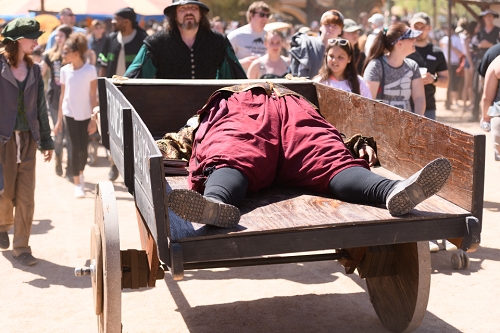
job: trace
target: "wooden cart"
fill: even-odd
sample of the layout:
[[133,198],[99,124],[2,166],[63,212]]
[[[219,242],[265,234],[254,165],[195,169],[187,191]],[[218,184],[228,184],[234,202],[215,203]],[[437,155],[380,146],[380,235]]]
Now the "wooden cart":
[[239,226],[233,229],[223,229],[186,222],[171,212],[165,202],[166,193],[174,189],[187,188],[185,176],[164,176],[162,156],[154,140],[169,132],[176,132],[207,100],[217,88],[237,84],[242,81],[192,80],[137,80],[115,81],[99,79],[102,143],[108,149],[136,204],[142,250],[120,251],[115,199],[112,183],[98,183],[96,192],[95,223],[92,229],[91,267],[76,269],[77,275],[91,275],[99,327],[101,332],[121,332],[121,289],[151,287],[168,271],[175,280],[181,280],[185,270],[327,260],[340,260],[348,275],[356,270],[366,281],[370,299],[381,322],[392,332],[410,332],[420,325],[425,314],[429,295],[431,271],[428,240],[448,239],[464,251],[472,252],[479,246],[483,204],[485,135],[473,135],[431,120],[362,97],[308,81],[273,80],[301,94],[318,106],[322,115],[342,132],[351,135],[357,133],[375,136],[382,167],[373,171],[391,177],[408,177],[436,157],[446,157],[451,161],[453,170],[448,183],[439,193],[416,207],[411,213],[403,217],[392,217],[385,208],[351,204],[294,188],[274,187],[248,197],[241,208],[242,216]]

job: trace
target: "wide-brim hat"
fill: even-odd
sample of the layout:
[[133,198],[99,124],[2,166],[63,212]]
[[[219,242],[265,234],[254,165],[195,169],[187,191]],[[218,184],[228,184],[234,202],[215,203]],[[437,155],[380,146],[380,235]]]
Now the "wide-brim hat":
[[4,39],[1,43],[6,44],[10,41],[16,41],[23,38],[32,39],[37,39],[45,32],[40,30],[40,26],[39,22],[33,19],[25,18],[16,18],[7,24],[4,28],[1,33]]
[[208,13],[209,9],[208,6],[197,0],[174,0],[171,4],[164,9],[164,14],[167,15],[173,11],[175,11],[176,7],[180,5],[191,5],[189,4],[197,5],[201,8],[205,9]]
[[480,13],[480,17],[482,17],[488,14],[492,14],[494,17],[495,18],[499,18],[499,14],[496,12],[490,9],[487,9],[485,10]]

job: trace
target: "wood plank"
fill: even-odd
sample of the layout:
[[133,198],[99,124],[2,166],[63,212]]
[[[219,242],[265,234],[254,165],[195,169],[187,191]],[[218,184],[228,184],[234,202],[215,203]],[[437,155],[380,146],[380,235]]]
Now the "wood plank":
[[386,223],[338,226],[319,228],[308,228],[279,231],[272,233],[267,232],[253,233],[235,233],[228,235],[192,239],[188,238],[181,241],[184,262],[191,262],[234,259],[279,254],[338,249],[355,247],[372,246],[438,239],[465,237],[466,231],[464,218],[451,218],[453,219],[433,220],[429,219]]
[[477,170],[476,164],[478,155],[476,141],[485,135],[473,135],[426,118],[353,94],[341,93],[336,89],[316,83],[316,87],[321,114],[341,131],[349,135],[360,133],[373,136],[377,142],[379,156],[385,168],[404,177],[410,176],[432,160],[439,157],[446,157],[451,161],[453,169],[451,177],[439,195],[471,212],[476,200],[478,182],[474,183],[474,178],[480,178],[480,174],[474,177],[472,170]]
[[[156,243],[149,230],[146,223],[142,217],[136,205],[136,213],[141,244],[142,249],[144,250],[147,256],[148,268],[150,272],[147,283],[147,287],[155,287],[156,278],[158,274],[160,264],[159,259]],[[169,259],[166,264],[170,263]]]
[[[287,187],[273,187],[247,197],[241,207],[242,215],[239,226],[232,229],[222,229],[184,221],[175,215],[172,211],[168,210],[171,229],[171,236],[173,240],[182,240],[229,235],[240,233],[271,232],[290,230],[297,228],[320,228],[331,226],[366,224],[407,221],[414,221],[428,219],[442,220],[452,217],[468,216],[470,213],[438,196],[434,196],[421,204],[410,214],[403,217],[392,217],[384,207],[366,206],[347,203],[328,197],[305,192],[300,189]],[[167,192],[173,188],[187,188],[186,177],[167,177],[168,184]]]

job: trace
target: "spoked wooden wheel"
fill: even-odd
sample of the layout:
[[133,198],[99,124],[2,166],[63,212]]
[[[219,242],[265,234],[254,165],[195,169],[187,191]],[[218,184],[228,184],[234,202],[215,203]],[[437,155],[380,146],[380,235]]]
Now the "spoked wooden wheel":
[[394,275],[381,277],[367,278],[366,281],[370,299],[379,318],[385,327],[394,332],[410,332],[416,329],[421,323],[425,315],[429,297],[431,273],[430,254],[428,242],[398,244],[394,245],[395,250],[395,254],[393,262]]
[[92,229],[91,240],[91,259],[95,264],[92,276],[92,284],[94,296],[95,311],[98,318],[98,324],[99,332],[106,333],[117,333],[121,332],[121,271],[120,252],[119,231],[115,195],[113,185],[109,182],[98,183],[96,187],[95,206],[95,223]]

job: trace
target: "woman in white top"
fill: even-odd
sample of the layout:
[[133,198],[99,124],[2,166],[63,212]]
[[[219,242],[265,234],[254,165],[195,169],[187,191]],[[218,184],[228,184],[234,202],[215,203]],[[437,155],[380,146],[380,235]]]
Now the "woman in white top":
[[264,44],[268,52],[263,56],[256,59],[250,65],[247,72],[247,77],[250,79],[261,79],[282,78],[287,74],[289,63],[287,59],[281,55],[282,48],[284,43],[284,36],[278,31],[269,31],[265,37]]
[[357,75],[356,66],[353,57],[353,47],[347,39],[337,38],[329,39],[325,52],[324,62],[318,74],[313,80],[332,87],[357,94],[368,98],[372,98],[371,92],[362,77]]
[[54,130],[57,133],[62,130],[63,116],[64,114],[64,123],[68,131],[70,141],[72,146],[71,163],[75,183],[74,197],[81,198],[85,196],[83,171],[87,162],[87,147],[89,138],[89,134],[93,134],[97,130],[95,121],[92,116],[92,110],[97,104],[97,76],[95,66],[86,63],[87,41],[84,35],[80,33],[75,33],[70,35],[63,48],[63,60],[68,64],[62,67],[60,75],[61,90],[59,108],[58,120]]

